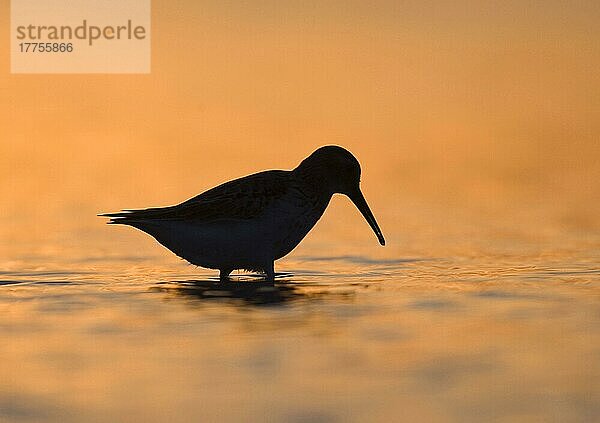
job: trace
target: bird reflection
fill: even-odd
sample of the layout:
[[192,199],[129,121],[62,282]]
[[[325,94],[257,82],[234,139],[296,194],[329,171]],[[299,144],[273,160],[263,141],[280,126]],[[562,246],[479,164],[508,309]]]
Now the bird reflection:
[[236,280],[223,281],[218,279],[173,281],[164,283],[155,289],[164,292],[172,293],[178,296],[182,296],[194,300],[208,301],[211,300],[221,300],[230,301],[253,305],[263,305],[276,304],[281,305],[302,298],[306,296],[294,284],[273,282],[267,282],[263,280],[256,280],[248,283],[248,280],[258,279],[254,275],[250,275]]

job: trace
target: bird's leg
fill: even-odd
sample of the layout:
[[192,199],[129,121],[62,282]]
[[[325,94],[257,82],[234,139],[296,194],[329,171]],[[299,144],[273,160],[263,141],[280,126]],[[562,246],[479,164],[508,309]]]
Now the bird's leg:
[[264,269],[264,270],[266,274],[266,280],[269,282],[274,282],[275,273],[274,270],[274,263],[272,260]]
[[230,274],[232,270],[230,269],[220,269],[220,275],[219,275],[221,283],[222,282],[226,282],[230,280],[229,278],[229,274]]

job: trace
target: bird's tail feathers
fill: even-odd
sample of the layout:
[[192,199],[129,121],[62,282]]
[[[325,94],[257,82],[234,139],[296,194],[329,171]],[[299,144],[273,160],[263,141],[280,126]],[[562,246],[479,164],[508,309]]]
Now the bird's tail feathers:
[[119,212],[115,212],[98,214],[99,217],[108,217],[110,221],[107,221],[107,224],[121,224],[132,225],[136,222],[138,222],[142,219],[152,217],[153,213],[150,212],[154,209],[127,209]]

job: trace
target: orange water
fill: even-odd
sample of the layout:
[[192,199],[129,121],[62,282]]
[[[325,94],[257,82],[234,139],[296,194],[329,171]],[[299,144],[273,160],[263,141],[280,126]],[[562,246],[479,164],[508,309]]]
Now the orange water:
[[[599,8],[595,3],[487,4],[400,2],[302,2],[204,5],[183,1],[153,2],[153,62],[151,75],[10,75],[6,39],[0,42],[0,181],[0,397],[0,421],[399,421],[591,421],[600,419],[600,145]],[[331,143],[347,146],[363,163],[363,190],[388,242],[383,248],[348,200],[336,197],[318,225],[292,254],[275,264],[281,276],[273,289],[242,273],[237,284],[215,287],[214,272],[189,266],[133,228],[105,226],[97,212],[176,203],[226,180],[268,168],[291,168],[318,146]],[[7,10],[0,12],[0,26],[9,27]]]

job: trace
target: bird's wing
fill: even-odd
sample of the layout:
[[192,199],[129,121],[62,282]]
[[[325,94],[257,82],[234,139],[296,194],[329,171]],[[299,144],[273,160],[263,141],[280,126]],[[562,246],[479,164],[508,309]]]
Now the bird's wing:
[[124,223],[142,220],[189,220],[201,222],[207,222],[226,219],[242,220],[257,217],[274,201],[284,195],[289,189],[290,172],[274,170],[257,173],[224,183],[184,202],[174,206],[136,210],[126,210],[122,212],[103,214],[111,219],[110,223]]

